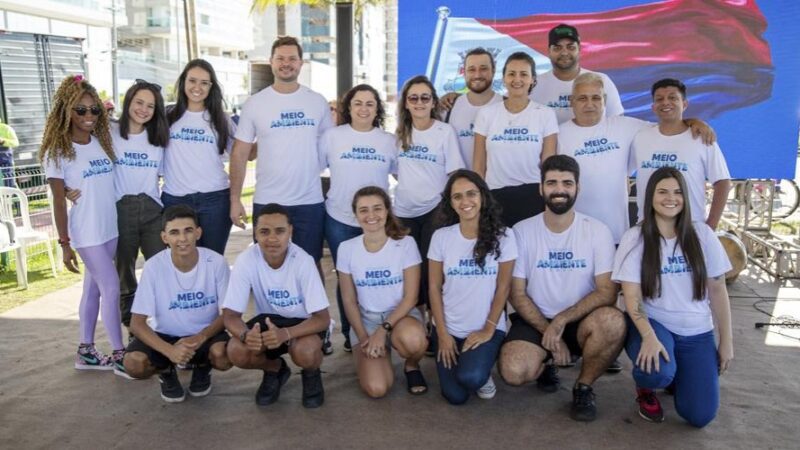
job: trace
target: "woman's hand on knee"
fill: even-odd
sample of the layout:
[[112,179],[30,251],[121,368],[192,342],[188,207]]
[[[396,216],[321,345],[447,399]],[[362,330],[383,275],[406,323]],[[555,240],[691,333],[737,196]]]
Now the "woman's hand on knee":
[[660,360],[659,356],[662,356],[667,362],[671,361],[669,355],[666,349],[653,332],[643,338],[639,353],[636,359],[636,365],[646,373],[659,372],[660,370]]

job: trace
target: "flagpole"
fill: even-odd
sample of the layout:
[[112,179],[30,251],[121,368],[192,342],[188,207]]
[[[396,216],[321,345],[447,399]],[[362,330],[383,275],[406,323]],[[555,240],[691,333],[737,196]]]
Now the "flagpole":
[[450,9],[445,6],[440,6],[437,10],[439,18],[436,26],[426,71],[426,76],[430,79],[432,79],[434,67],[436,62],[446,21],[450,13]]

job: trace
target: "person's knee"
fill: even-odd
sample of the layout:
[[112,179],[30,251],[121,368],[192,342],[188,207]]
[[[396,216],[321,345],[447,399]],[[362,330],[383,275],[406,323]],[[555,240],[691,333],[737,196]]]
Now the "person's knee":
[[320,366],[322,358],[321,341],[313,336],[309,336],[297,339],[290,348],[290,355],[293,362],[298,366],[304,369],[315,369]]
[[385,381],[374,378],[368,378],[359,381],[362,389],[366,395],[372,398],[376,399],[384,397],[388,393],[389,387]]
[[149,359],[146,354],[136,351],[138,352],[132,352],[126,353],[123,362],[127,374],[134,378],[140,379],[150,377],[150,364]]
[[461,405],[467,402],[469,396],[469,392],[463,391],[455,391],[451,389],[446,389],[442,388],[442,396],[452,405]]
[[486,382],[490,374],[478,369],[474,369],[470,370],[456,370],[456,378],[459,384],[465,388],[469,392],[475,391],[482,387]]
[[250,351],[242,344],[233,340],[230,340],[227,346],[226,353],[228,361],[233,365],[239,368],[249,368],[251,356]]
[[230,360],[227,356],[226,346],[224,342],[220,342],[212,345],[209,351],[209,360],[212,367],[216,369],[221,371],[225,371],[231,368],[232,364]]
[[718,409],[715,407],[704,410],[697,408],[676,408],[678,414],[692,426],[698,428],[703,428],[714,420]]
[[670,385],[674,378],[674,370],[670,370],[668,365],[666,368],[663,364],[658,372],[654,371],[647,373],[637,367],[634,368],[633,377],[638,387],[653,389],[659,389],[664,388]]
[[498,363],[498,370],[503,381],[507,384],[513,386],[521,386],[534,380],[535,378],[535,374],[540,371],[541,364],[537,363],[521,364],[508,359],[501,358]]
[[418,329],[408,330],[397,338],[397,349],[401,356],[406,358],[414,356],[421,356],[426,349],[428,344],[427,339],[421,327]]

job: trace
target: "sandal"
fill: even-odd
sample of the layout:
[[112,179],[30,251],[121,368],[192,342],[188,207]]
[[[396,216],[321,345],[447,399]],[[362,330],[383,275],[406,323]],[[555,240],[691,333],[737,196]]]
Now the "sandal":
[[409,371],[404,371],[406,379],[407,385],[407,390],[410,394],[415,395],[421,395],[427,393],[428,389],[428,386],[422,373],[420,369],[414,369]]

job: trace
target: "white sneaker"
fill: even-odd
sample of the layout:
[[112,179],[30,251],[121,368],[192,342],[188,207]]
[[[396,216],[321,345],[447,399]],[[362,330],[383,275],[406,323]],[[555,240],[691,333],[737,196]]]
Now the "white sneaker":
[[495,397],[497,391],[496,386],[491,375],[488,380],[476,393],[479,398],[484,399],[491,399]]

